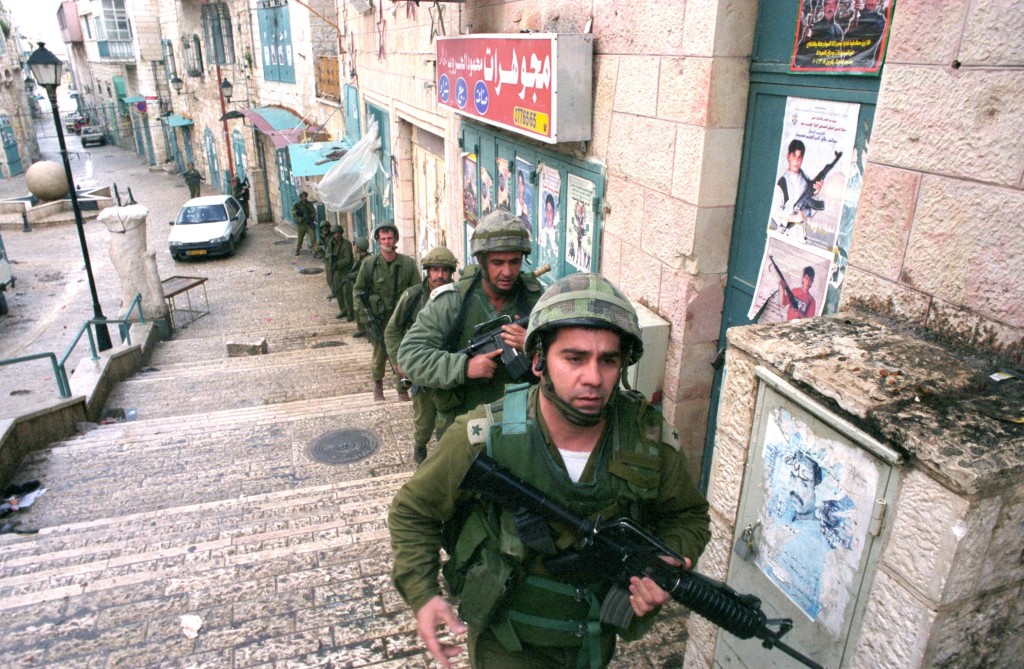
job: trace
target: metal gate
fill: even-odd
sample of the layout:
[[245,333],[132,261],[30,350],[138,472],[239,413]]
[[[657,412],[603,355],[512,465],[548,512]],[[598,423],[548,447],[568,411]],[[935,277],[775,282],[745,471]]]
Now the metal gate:
[[11,121],[7,114],[0,114],[0,141],[2,141],[6,161],[8,169],[7,176],[12,176],[21,174],[23,170],[17,144],[17,141]]

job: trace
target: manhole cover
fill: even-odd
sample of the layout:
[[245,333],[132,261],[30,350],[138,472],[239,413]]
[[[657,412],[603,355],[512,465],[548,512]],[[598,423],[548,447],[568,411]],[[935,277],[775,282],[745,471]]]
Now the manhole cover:
[[284,239],[286,240],[279,240],[274,242],[273,244],[276,245],[288,245],[292,243],[290,240]]
[[331,340],[315,343],[311,348],[316,349],[325,348],[345,346],[344,342],[341,341]]
[[325,269],[321,267],[308,267],[304,268],[298,270],[299,273],[308,275],[322,273]]
[[354,462],[365,458],[377,450],[378,444],[377,436],[372,432],[360,429],[344,429],[328,432],[317,438],[309,448],[309,454],[311,458],[321,463],[331,465],[338,465]]

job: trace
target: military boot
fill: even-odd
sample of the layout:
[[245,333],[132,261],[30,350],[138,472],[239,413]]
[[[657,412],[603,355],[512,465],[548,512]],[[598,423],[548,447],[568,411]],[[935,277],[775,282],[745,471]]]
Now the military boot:
[[414,450],[414,459],[417,464],[421,464],[425,460],[427,456],[427,449],[425,445],[415,445]]
[[403,389],[398,390],[398,398],[400,401],[407,402],[412,400],[408,392],[405,388],[401,388]]
[[374,381],[374,401],[379,402],[384,402],[383,381]]

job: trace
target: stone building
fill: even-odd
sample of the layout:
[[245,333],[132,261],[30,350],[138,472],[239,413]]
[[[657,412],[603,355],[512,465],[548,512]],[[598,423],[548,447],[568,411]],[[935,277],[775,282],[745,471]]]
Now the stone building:
[[24,172],[32,162],[38,160],[39,156],[32,111],[36,106],[32,91],[26,89],[26,74],[23,68],[24,58],[20,52],[15,30],[2,2],[0,2],[0,142],[2,149],[0,156],[0,178],[7,178]]

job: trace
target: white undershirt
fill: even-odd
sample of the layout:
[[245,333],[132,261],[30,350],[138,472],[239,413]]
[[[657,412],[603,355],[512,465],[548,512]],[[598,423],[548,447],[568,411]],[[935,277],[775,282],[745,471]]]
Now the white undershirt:
[[589,459],[591,454],[590,452],[585,452],[571,451],[559,448],[559,450],[568,473],[571,479],[574,483],[578,483]]

